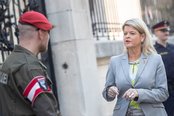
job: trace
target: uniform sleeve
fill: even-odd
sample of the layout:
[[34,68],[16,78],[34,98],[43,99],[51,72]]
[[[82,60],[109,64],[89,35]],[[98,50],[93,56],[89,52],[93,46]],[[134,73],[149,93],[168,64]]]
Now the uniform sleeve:
[[36,99],[33,105],[33,109],[36,114],[36,116],[60,116],[60,113],[57,108],[57,103],[55,97],[51,94],[43,93],[39,95]]
[[51,81],[48,79],[46,71],[41,67],[38,65],[24,65],[19,71],[16,76],[17,80],[18,88],[20,88],[20,90],[23,96],[26,101],[30,102],[31,106],[36,114],[38,116],[58,116],[58,111],[57,100],[56,100],[51,88]]

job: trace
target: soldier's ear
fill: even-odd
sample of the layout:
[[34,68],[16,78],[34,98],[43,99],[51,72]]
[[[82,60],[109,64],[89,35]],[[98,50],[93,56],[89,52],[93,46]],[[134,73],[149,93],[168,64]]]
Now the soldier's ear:
[[44,38],[44,34],[43,30],[39,29],[38,32],[38,39],[43,40]]

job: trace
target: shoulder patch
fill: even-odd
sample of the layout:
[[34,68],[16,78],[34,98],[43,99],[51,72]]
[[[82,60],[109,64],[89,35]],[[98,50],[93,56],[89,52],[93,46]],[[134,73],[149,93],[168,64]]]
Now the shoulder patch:
[[38,82],[40,86],[43,90],[48,90],[48,86],[46,82],[45,78],[40,78],[39,77]]
[[162,55],[167,55],[169,53],[167,52],[162,52],[158,54]]
[[5,84],[9,83],[8,82],[8,74],[4,73],[5,72],[0,71],[0,83]]

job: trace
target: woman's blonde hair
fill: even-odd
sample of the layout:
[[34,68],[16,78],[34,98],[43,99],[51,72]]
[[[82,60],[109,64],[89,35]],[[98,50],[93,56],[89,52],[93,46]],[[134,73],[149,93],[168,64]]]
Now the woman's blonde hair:
[[143,20],[135,18],[132,19],[130,19],[125,22],[122,27],[122,30],[124,30],[125,26],[130,26],[136,29],[140,34],[144,34],[145,36],[145,38],[143,42],[142,43],[142,53],[144,53],[146,55],[152,54],[157,52],[156,51],[152,43],[152,37],[149,31],[147,26],[146,25]]

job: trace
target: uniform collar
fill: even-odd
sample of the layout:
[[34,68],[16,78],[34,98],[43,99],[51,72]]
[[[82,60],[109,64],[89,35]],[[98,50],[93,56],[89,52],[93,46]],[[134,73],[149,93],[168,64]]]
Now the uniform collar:
[[23,47],[19,45],[15,45],[14,50],[12,51],[16,52],[20,52],[27,53],[29,55],[33,56],[33,58],[36,58],[39,62],[39,63],[43,68],[47,70],[47,67],[39,60],[38,59],[32,52]]
[[168,44],[169,43],[166,43],[166,47],[165,47],[157,42],[155,42],[155,46],[158,47],[162,48],[160,47],[165,48],[167,48]]
[[24,52],[33,56],[36,57],[32,52],[23,47],[19,45],[15,45],[14,50],[14,52]]

